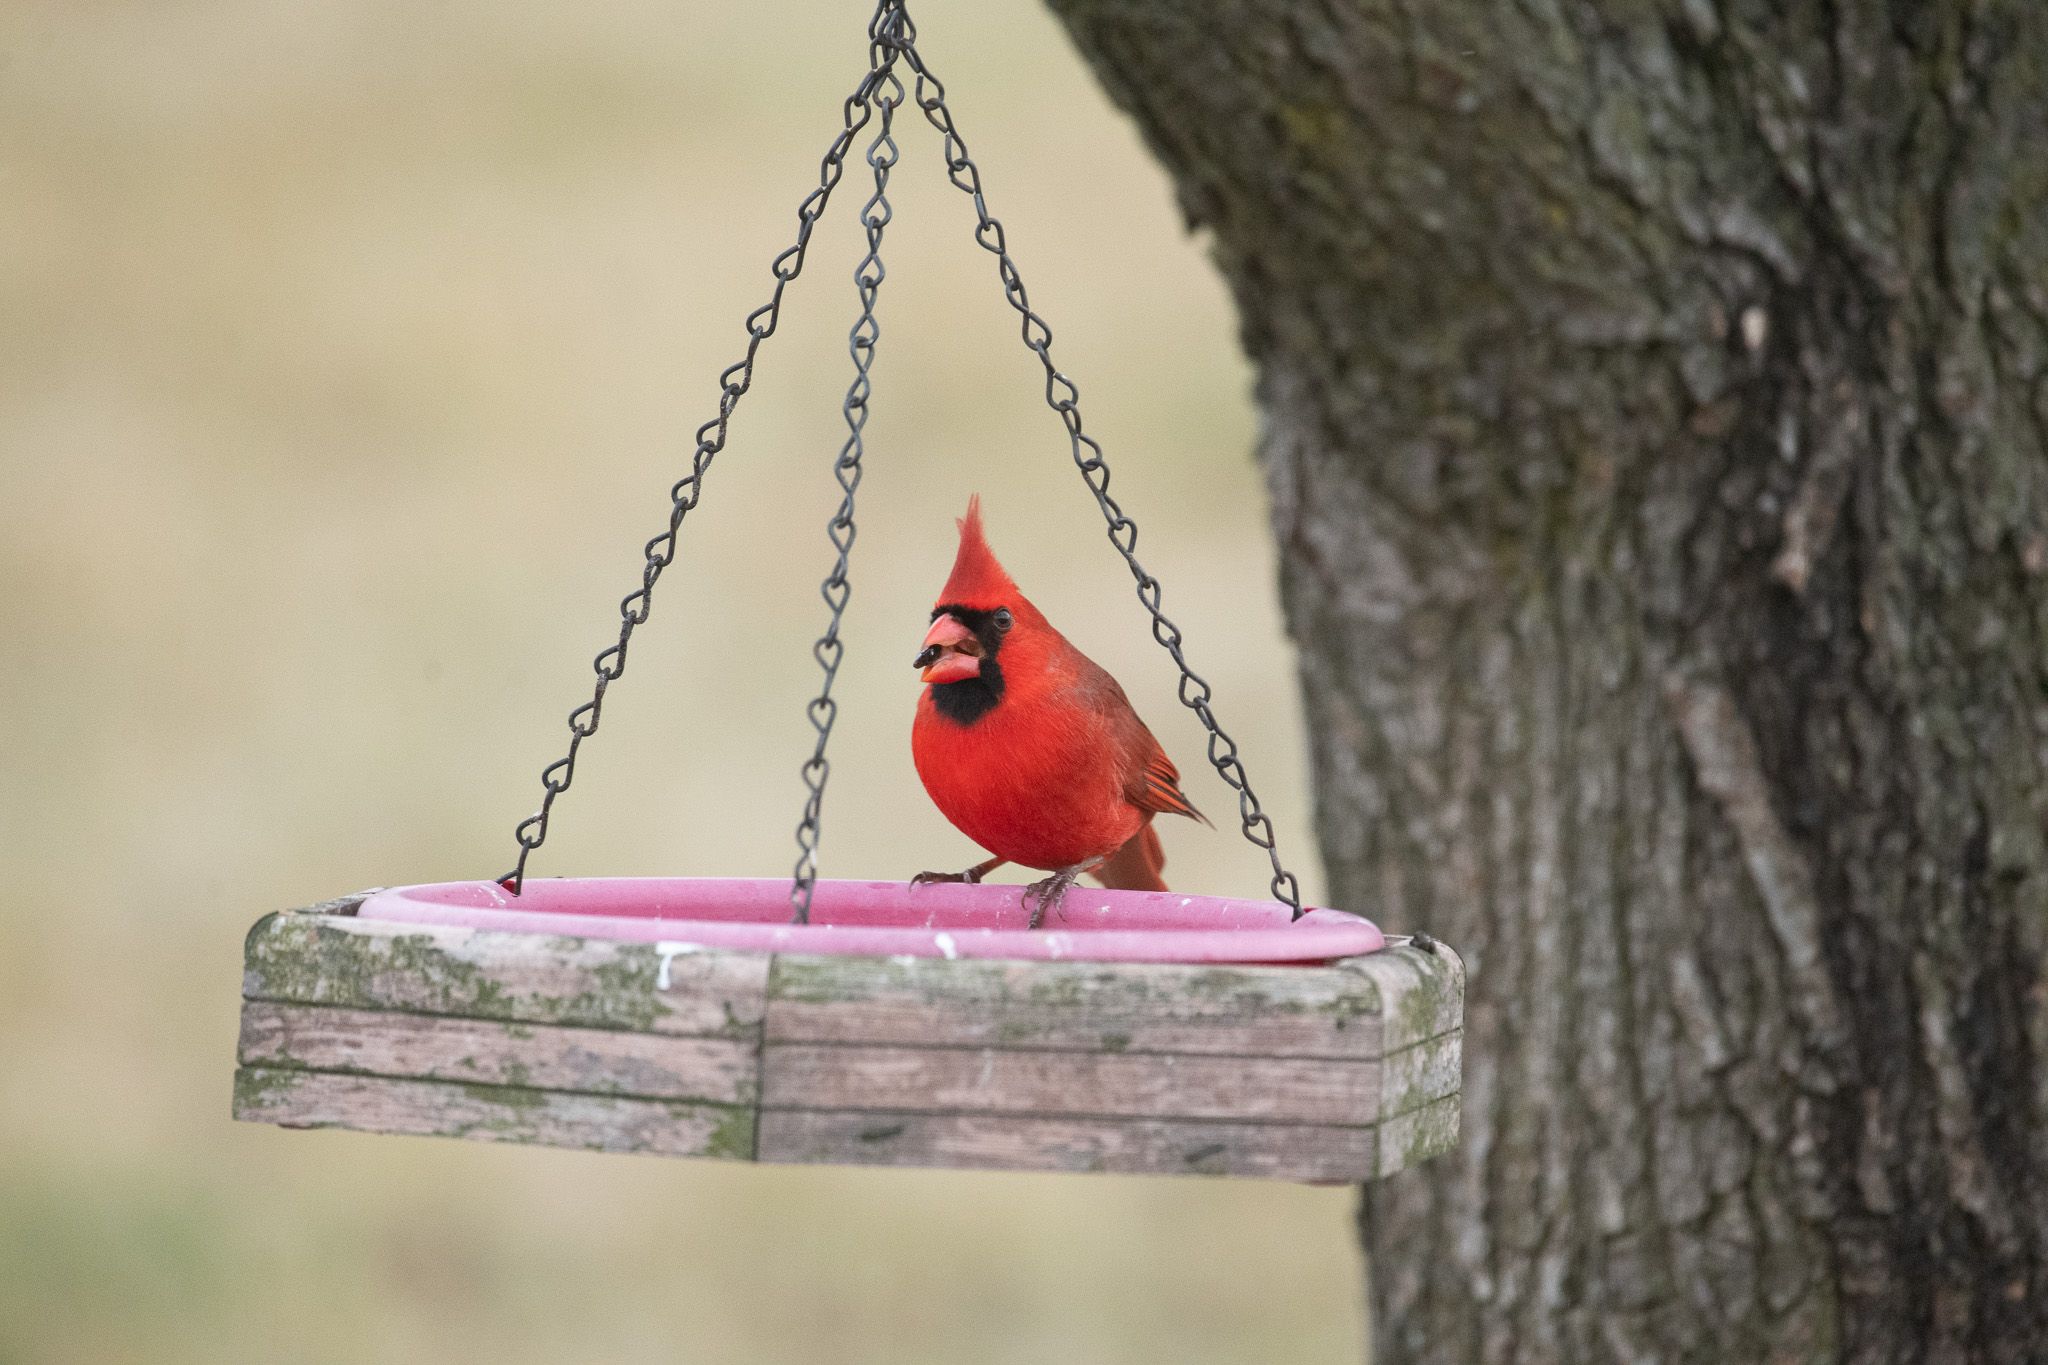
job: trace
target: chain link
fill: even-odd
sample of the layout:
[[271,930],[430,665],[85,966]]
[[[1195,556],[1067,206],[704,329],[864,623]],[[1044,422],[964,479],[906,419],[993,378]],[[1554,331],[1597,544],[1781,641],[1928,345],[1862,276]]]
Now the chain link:
[[822,689],[806,710],[817,736],[814,752],[800,770],[808,794],[796,836],[798,852],[791,895],[794,923],[807,923],[815,884],[822,804],[831,768],[825,754],[839,707],[831,692],[844,651],[840,633],[843,614],[850,598],[849,561],[855,535],[855,496],[862,475],[863,435],[871,392],[870,371],[880,330],[874,309],[886,272],[881,259],[882,236],[893,214],[886,194],[890,172],[900,157],[892,132],[894,112],[903,100],[906,88],[894,72],[889,70],[875,99],[879,129],[864,155],[873,172],[874,192],[860,212],[868,250],[853,272],[862,309],[849,335],[849,351],[856,370],[842,405],[847,434],[833,468],[843,494],[839,509],[828,524],[828,536],[837,552],[834,567],[821,585],[821,595],[830,610],[829,624],[812,651],[823,672]]
[[1021,317],[1020,333],[1026,347],[1038,358],[1045,376],[1044,398],[1066,428],[1074,461],[1106,521],[1108,537],[1134,577],[1137,596],[1151,618],[1153,637],[1168,651],[1180,673],[1179,699],[1198,716],[1208,736],[1208,759],[1224,782],[1237,793],[1243,837],[1266,852],[1272,869],[1271,891],[1299,917],[1303,913],[1297,879],[1281,863],[1275,833],[1251,786],[1236,745],[1214,716],[1211,686],[1191,669],[1184,656],[1182,632],[1161,612],[1161,585],[1134,556],[1137,528],[1109,492],[1110,472],[1100,445],[1083,430],[1077,386],[1055,367],[1050,355],[1052,329],[1030,306],[1025,286],[1008,250],[1004,228],[989,212],[979,172],[945,102],[944,86],[913,46],[904,54],[915,75],[916,103],[943,140],[948,179],[971,199],[976,216],[975,241],[995,257],[1006,300]]
[[846,155],[871,118],[873,95],[892,68],[901,49],[882,39],[884,12],[900,0],[886,0],[871,27],[870,70],[842,106],[843,126],[821,159],[818,184],[798,206],[799,228],[793,245],[775,257],[770,266],[775,282],[769,301],[746,316],[747,343],[742,358],[720,373],[717,415],[698,429],[690,472],[670,488],[671,510],[665,530],[646,543],[640,584],[621,601],[618,640],[600,652],[592,662],[596,681],[591,699],[569,713],[570,742],[565,754],[542,772],[544,793],[538,810],[518,825],[514,836],[519,848],[516,865],[498,881],[515,896],[522,892],[530,855],[545,841],[555,800],[572,785],[579,748],[598,728],[608,687],[622,675],[632,634],[650,613],[652,591],[662,572],[675,559],[681,523],[700,498],[703,475],[726,443],[730,421],[739,399],[750,389],[758,348],[776,330],[786,289],[802,272],[813,231],[842,175]]

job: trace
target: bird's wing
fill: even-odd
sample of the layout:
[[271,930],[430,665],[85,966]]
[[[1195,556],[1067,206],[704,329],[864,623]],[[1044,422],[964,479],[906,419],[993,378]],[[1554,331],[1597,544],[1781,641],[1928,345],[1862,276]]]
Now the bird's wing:
[[1208,823],[1207,817],[1192,805],[1181,789],[1177,769],[1147,729],[1144,736],[1150,747],[1142,765],[1125,786],[1126,795],[1133,805],[1150,812],[1180,814]]
[[1081,669],[1080,686],[1091,695],[1092,708],[1107,720],[1109,736],[1124,774],[1123,795],[1134,806],[1146,812],[1178,814],[1210,823],[1181,790],[1178,771],[1155,737],[1130,704],[1122,688],[1109,673],[1077,653]]

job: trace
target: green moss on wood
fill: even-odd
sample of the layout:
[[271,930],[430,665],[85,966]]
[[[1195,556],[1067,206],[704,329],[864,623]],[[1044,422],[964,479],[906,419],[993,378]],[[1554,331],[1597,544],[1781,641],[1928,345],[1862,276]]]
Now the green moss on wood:
[[565,1001],[554,1002],[565,1017],[600,1017],[613,1025],[647,1032],[669,1010],[655,986],[659,968],[659,956],[652,945],[620,945],[618,958],[590,968],[593,987]]
[[237,1069],[234,1078],[233,1108],[237,1115],[259,1112],[273,1101],[287,1096],[300,1082],[304,1073],[290,1069],[267,1067],[243,1067]]
[[[751,1108],[734,1107],[727,1110],[706,1138],[703,1149],[703,1156],[721,1159],[751,1161],[757,1157],[757,1113]],[[680,1121],[693,1116],[698,1110],[690,1106],[676,1105],[671,1110]]]
[[[520,1024],[561,1022],[653,1033],[676,1009],[655,987],[660,961],[654,944],[605,945],[603,954],[592,954],[586,940],[556,937],[542,942],[564,959],[582,953],[589,964],[578,973],[582,988],[566,996],[509,988],[494,967],[466,958],[448,939],[430,932],[372,935],[306,918],[270,916],[249,935],[244,992],[252,998],[374,1008],[398,1006],[421,1013],[518,1020]],[[713,1035],[742,1039],[754,1036],[760,1024],[726,1000]]]
[[271,927],[279,918],[278,912],[271,912],[260,917],[245,934],[244,947],[245,963],[253,964],[259,941],[266,937]]
[[475,1082],[458,1083],[463,1094],[475,1102],[521,1112],[544,1108],[548,1101],[548,1092],[517,1083],[499,1085]]
[[1437,1032],[1437,1024],[1445,1001],[1446,975],[1423,964],[1417,964],[1417,983],[1403,994],[1396,1007],[1399,1037],[1416,1040],[1428,1039]]
[[995,1012],[1070,1014],[1103,1007],[1111,997],[1119,1010],[1167,1010],[1187,1002],[1218,1003],[1257,1014],[1321,1014],[1344,1020],[1377,1013],[1378,995],[1367,978],[1352,976],[1343,995],[1323,1000],[1297,992],[1297,981],[1271,978],[1269,969],[1219,967],[1188,971],[1171,969],[1154,972],[1071,963],[935,962],[926,958],[905,962],[825,958],[777,957],[769,990],[770,998],[817,1005],[893,992],[943,999],[980,998]]
[[330,925],[272,916],[258,923],[269,931],[251,933],[247,959],[251,990],[267,997],[344,1005],[376,1004],[375,980],[389,974],[404,974],[422,990],[424,1007],[444,1012],[487,1015],[505,1012],[510,1007],[504,987],[475,964],[445,952],[428,932],[375,939]]

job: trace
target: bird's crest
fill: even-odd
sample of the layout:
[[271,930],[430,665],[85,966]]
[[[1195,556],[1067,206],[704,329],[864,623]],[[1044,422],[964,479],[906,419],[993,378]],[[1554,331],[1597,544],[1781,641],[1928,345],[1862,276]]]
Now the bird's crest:
[[1022,601],[1016,585],[995,556],[984,536],[978,495],[971,497],[965,517],[958,521],[959,545],[952,571],[938,599],[938,603],[988,609],[1007,604],[1015,607]]

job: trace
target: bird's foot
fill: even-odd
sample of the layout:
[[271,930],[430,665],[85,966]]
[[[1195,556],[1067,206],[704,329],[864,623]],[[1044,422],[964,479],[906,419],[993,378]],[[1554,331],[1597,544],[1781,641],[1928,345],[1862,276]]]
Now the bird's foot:
[[1083,874],[1100,866],[1104,859],[1096,859],[1057,870],[1042,880],[1029,884],[1024,891],[1022,901],[1030,913],[1027,929],[1037,930],[1048,912],[1058,908],[1065,895]]
[[1005,860],[998,858],[992,858],[963,871],[955,873],[928,871],[918,873],[909,881],[912,886],[930,884],[961,883],[968,884],[979,884],[988,873],[1003,865]]

